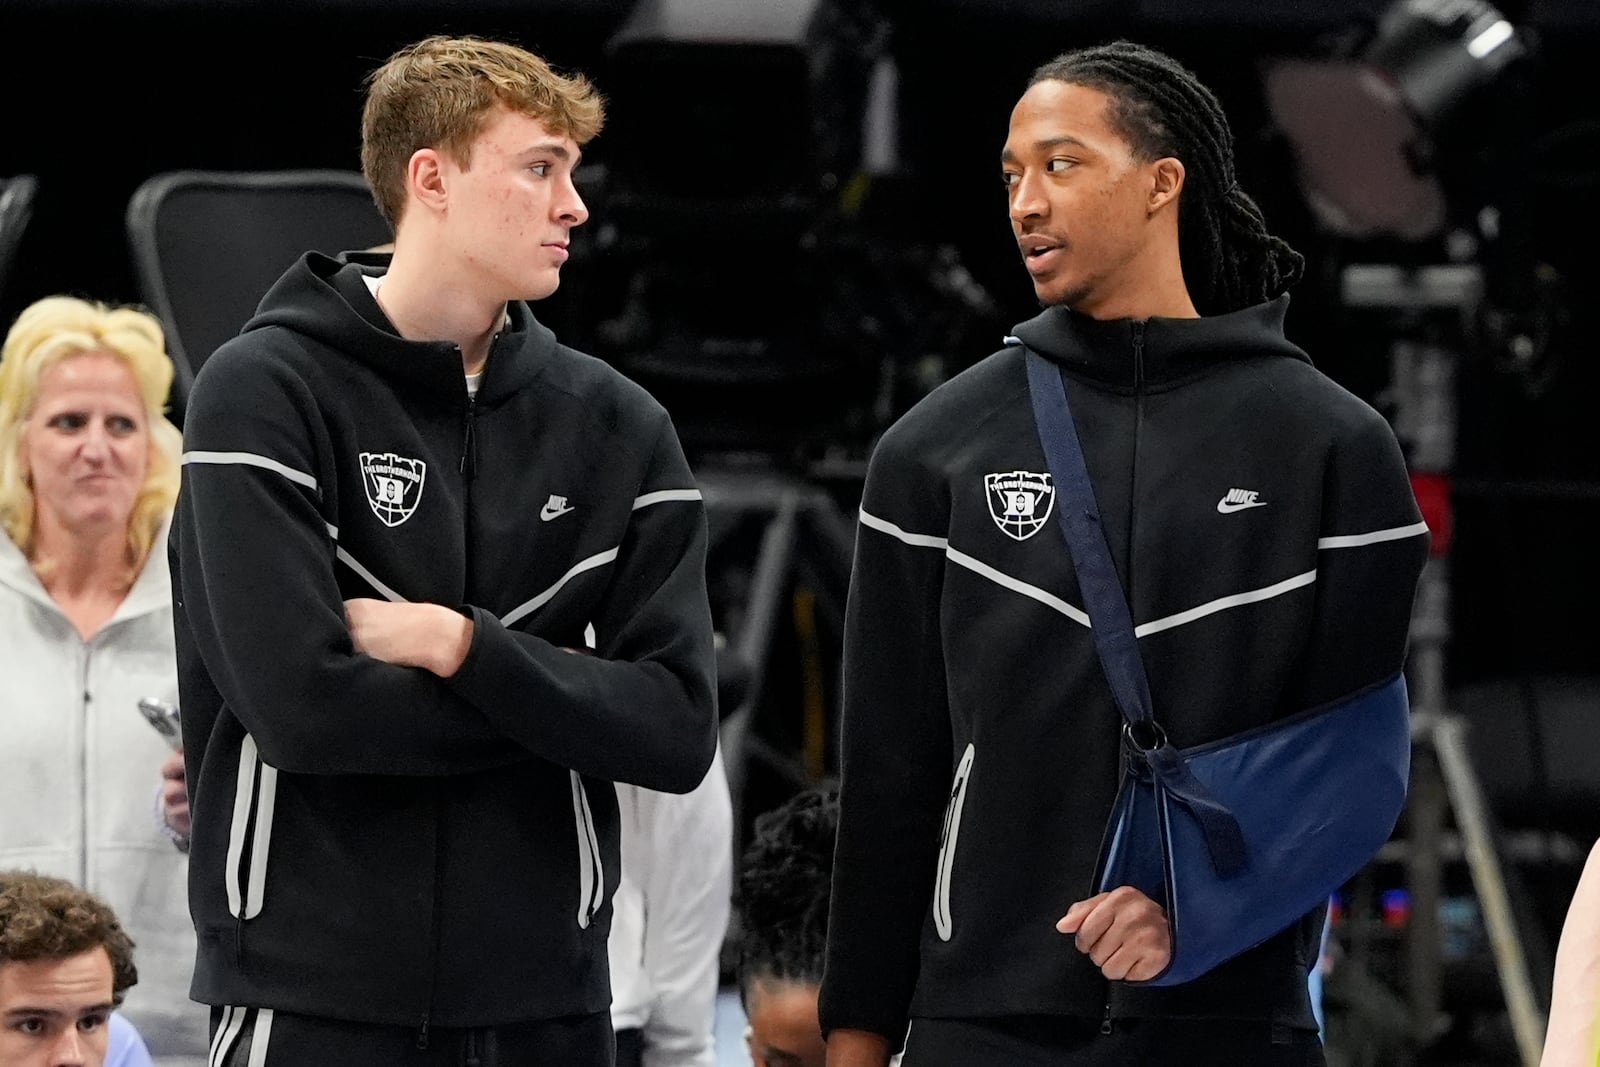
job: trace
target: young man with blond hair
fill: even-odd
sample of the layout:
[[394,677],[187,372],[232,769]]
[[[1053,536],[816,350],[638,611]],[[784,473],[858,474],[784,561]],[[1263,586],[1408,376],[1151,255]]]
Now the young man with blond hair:
[[683,793],[701,781],[715,749],[712,634],[704,581],[705,523],[701,500],[665,410],[603,363],[562,346],[525,305],[556,290],[570,232],[588,217],[572,178],[582,147],[602,126],[603,104],[591,85],[514,46],[471,38],[430,38],[398,52],[371,77],[363,121],[363,169],[396,234],[392,258],[303,256],[270,291],[245,331],[206,360],[187,409],[184,481],[174,526],[175,592],[187,770],[193,793],[191,905],[201,940],[193,996],[213,1006],[212,1064],[250,1065],[611,1064],[607,937],[619,863],[615,781]]

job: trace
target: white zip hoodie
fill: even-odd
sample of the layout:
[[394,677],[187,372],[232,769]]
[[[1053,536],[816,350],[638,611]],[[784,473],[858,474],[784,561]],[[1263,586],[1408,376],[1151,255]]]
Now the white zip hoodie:
[[0,869],[29,869],[75,882],[107,901],[133,939],[140,982],[129,993],[124,1010],[155,1054],[204,1054],[208,1013],[187,997],[196,946],[187,904],[187,860],[161,832],[155,807],[160,765],[170,751],[165,740],[144,721],[136,702],[146,696],[176,703],[177,689],[169,571],[164,527],[138,579],[111,619],[87,642],[42,586],[20,549],[5,535],[0,540],[0,739]]

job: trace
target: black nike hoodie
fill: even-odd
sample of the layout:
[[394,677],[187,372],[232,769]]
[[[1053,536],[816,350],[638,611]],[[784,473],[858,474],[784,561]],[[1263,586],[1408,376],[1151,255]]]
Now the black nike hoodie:
[[1394,435],[1380,414],[1323,375],[1281,333],[1287,297],[1230,314],[1204,318],[1099,321],[1056,307],[1019,326],[1006,347],[936,390],[886,432],[869,462],[847,615],[842,746],[842,804],[821,1010],[823,1029],[864,1029],[900,1042],[909,1017],[984,1018],[1031,1016],[1228,1018],[1313,1028],[1305,981],[1315,958],[1321,911],[1196,981],[1164,990],[1110,981],[1053,926],[1073,902],[1093,895],[1092,876],[1119,778],[1120,722],[1090,636],[1030,405],[1022,345],[1045,355],[1063,374],[1111,549],[1138,631],[1157,718],[1179,747],[1207,742],[1352,695],[1402,670],[1411,605],[1428,542]]
[[[522,303],[511,303],[472,400],[456,345],[402,340],[380,310],[358,268],[312,253],[282,276],[244,331],[205,362],[186,412],[183,479],[171,539],[184,742],[194,817],[190,887],[200,946],[192,991],[197,1000],[375,1023],[472,1027],[604,1011],[610,1003],[606,941],[619,862],[614,780],[683,793],[701,781],[715,750],[712,637],[704,577],[706,534],[702,503],[665,410],[605,364],[560,345]],[[471,650],[451,679],[382,662],[354,651],[342,601],[363,596],[457,607],[473,620]]]

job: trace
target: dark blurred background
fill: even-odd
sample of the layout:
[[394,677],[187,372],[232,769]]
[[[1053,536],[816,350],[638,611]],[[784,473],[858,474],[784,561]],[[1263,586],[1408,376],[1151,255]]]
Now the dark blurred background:
[[[130,195],[151,174],[180,169],[357,168],[362,78],[396,48],[431,33],[507,38],[592,77],[612,102],[609,127],[587,150],[581,183],[593,209],[558,294],[537,310],[570,343],[613,361],[650,387],[672,411],[699,470],[733,485],[714,524],[713,597],[732,644],[757,661],[734,774],[743,822],[832,769],[838,633],[858,477],[875,436],[928,389],[994,350],[1009,327],[1037,310],[1010,236],[996,163],[1010,110],[1034,67],[1065,49],[1125,35],[1172,52],[1218,93],[1234,127],[1241,183],[1309,264],[1289,311],[1288,332],[1327,373],[1389,414],[1433,500],[1442,614],[1422,641],[1442,653],[1443,679],[1468,724],[1540,990],[1578,862],[1600,831],[1600,641],[1589,594],[1599,588],[1600,450],[1593,445],[1600,174],[1600,4],[1592,0],[1506,0],[1495,7],[1454,0],[747,0],[435,0],[0,0],[1,175],[37,175],[37,205],[0,303],[0,319],[49,292],[140,302],[123,220]],[[1393,1044],[1346,1045],[1343,1063],[1514,1062],[1500,989],[1459,845],[1445,859],[1446,934],[1441,1017],[1401,1024]],[[1382,939],[1403,945],[1411,915],[1403,844],[1352,893],[1345,939],[1359,959],[1337,1004],[1355,1033],[1383,1034],[1382,1001],[1407,994],[1408,970]],[[1376,69],[1389,87],[1353,111],[1341,85],[1360,97]]]

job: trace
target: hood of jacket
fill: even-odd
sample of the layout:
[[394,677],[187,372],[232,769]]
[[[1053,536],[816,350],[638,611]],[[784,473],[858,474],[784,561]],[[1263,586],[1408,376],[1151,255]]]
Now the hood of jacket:
[[1114,389],[1131,389],[1141,383],[1150,388],[1191,379],[1222,363],[1248,358],[1283,357],[1311,363],[1308,355],[1284,337],[1283,326],[1289,298],[1286,293],[1273,300],[1225,314],[1195,318],[1095,319],[1064,306],[1055,306],[1016,326],[1009,341],[1018,341],[1075,374]]
[[[372,367],[400,389],[451,407],[459,404],[464,394],[464,372],[461,351],[453,341],[411,341],[399,335],[363,281],[363,275],[379,276],[386,272],[390,258],[387,254],[360,254],[337,259],[313,251],[302,256],[270,289],[242,332],[282,327]],[[524,301],[508,302],[505,328],[496,335],[476,400],[479,405],[493,407],[527,386],[542,372],[557,344],[554,333],[538,322]]]
[[[105,625],[109,626],[128,619],[145,616],[171,607],[171,591],[167,541],[171,518],[167,516],[158,530],[142,567],[129,591]],[[0,587],[8,588],[61,616],[65,614],[40,581],[30,562],[19,546],[7,536],[0,535]]]

